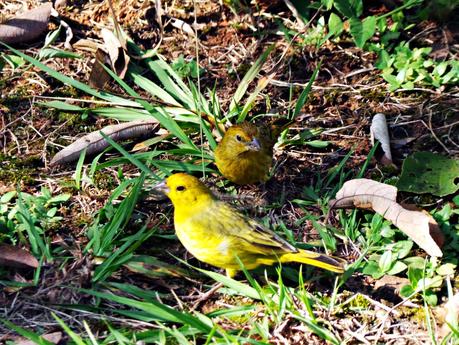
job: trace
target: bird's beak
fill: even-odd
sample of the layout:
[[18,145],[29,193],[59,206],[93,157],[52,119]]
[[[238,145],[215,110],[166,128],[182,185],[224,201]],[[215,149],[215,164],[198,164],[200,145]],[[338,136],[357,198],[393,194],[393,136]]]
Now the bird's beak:
[[166,180],[164,180],[160,182],[153,187],[153,190],[160,192],[164,194],[168,194],[170,191],[170,190],[166,183]]
[[255,138],[253,140],[248,143],[247,144],[248,149],[254,151],[259,151],[261,150],[261,146],[259,141]]

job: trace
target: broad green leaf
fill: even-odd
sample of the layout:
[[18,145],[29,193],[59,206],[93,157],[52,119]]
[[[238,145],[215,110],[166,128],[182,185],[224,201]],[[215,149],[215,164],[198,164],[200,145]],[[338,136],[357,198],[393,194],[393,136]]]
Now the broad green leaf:
[[386,273],[386,274],[391,275],[395,275],[407,269],[407,265],[400,261],[397,261]]
[[378,264],[381,271],[383,272],[387,272],[390,268],[392,264],[392,253],[390,250],[386,250],[381,256]]
[[328,23],[329,35],[333,36],[337,36],[342,32],[343,28],[343,23],[340,18],[340,17],[335,14],[336,13],[331,13],[329,18]]
[[417,152],[406,158],[402,167],[402,173],[396,187],[400,190],[415,193],[430,193],[439,196],[443,196],[455,193],[459,188],[459,184],[457,180],[459,177],[459,160],[445,157],[441,155],[428,152]]
[[350,26],[350,31],[353,38],[356,44],[359,48],[363,48],[367,40],[371,38],[374,34],[376,29],[376,16],[367,16],[362,22],[359,18],[354,17],[349,20]]

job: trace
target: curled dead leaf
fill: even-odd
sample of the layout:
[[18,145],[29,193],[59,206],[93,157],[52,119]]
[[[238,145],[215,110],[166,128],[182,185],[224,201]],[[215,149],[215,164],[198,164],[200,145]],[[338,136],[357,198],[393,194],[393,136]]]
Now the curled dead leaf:
[[54,156],[49,165],[55,165],[69,163],[78,159],[82,151],[86,150],[86,154],[90,155],[99,153],[109,146],[109,144],[100,133],[101,132],[115,141],[121,141],[138,137],[155,131],[159,126],[157,120],[154,119],[150,120],[145,120],[133,121],[116,125],[107,126],[100,130],[88,134],[82,137],[63,149]]
[[28,41],[32,41],[38,37],[47,29],[51,12],[53,8],[51,1],[40,6],[8,20],[4,23],[0,25],[0,41],[9,44],[23,43]]
[[39,264],[36,258],[26,250],[17,247],[12,245],[4,244],[0,244],[0,266],[6,267],[21,268],[38,268]]
[[418,246],[426,251],[429,255],[434,256],[441,257],[443,254],[440,248],[443,245],[444,237],[440,230],[438,225],[430,215],[424,212],[416,210],[411,210],[404,207],[396,202],[397,191],[396,187],[368,179],[356,179],[345,182],[336,195],[336,199],[330,201],[330,208],[345,208],[354,207],[367,209],[371,209],[385,218],[390,221],[415,242]]
[[127,52],[125,45],[120,40],[113,32],[105,28],[101,30],[101,34],[104,41],[104,47],[110,58],[112,68],[121,79],[123,79],[127,71],[130,58]]
[[380,160],[382,164],[387,165],[392,164],[392,157],[390,145],[390,141],[388,128],[385,115],[380,112],[373,117],[371,126],[370,127],[371,142],[373,146],[376,140],[380,142],[382,149],[384,153]]

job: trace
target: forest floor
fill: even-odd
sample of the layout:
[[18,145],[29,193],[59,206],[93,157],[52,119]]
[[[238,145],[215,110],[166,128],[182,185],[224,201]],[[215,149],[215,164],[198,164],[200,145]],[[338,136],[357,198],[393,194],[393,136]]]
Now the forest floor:
[[[131,220],[110,248],[114,253],[145,224],[151,232],[132,252],[149,259],[148,263],[124,264],[99,281],[94,281],[95,271],[102,260],[109,258],[111,253],[101,256],[86,248],[92,239],[87,233],[101,231],[128,193],[122,190],[113,198],[113,193],[124,181],[139,177],[138,167],[128,163],[99,170],[87,180],[91,167],[89,159],[82,169],[83,178],[76,184],[76,165],[50,166],[50,160],[59,150],[83,135],[118,121],[90,112],[74,112],[44,107],[38,103],[62,97],[78,105],[93,98],[27,63],[14,68],[6,62],[0,78],[0,197],[12,191],[21,191],[35,196],[44,195],[44,187],[53,195],[69,194],[69,199],[57,205],[56,216],[31,210],[33,217],[44,217],[40,227],[47,232],[41,235],[49,245],[52,259],[39,258],[40,270],[1,268],[0,317],[18,326],[40,334],[58,333],[63,340],[72,338],[52,313],[89,343],[91,333],[102,343],[144,341],[148,343],[224,343],[225,335],[219,340],[200,334],[184,321],[172,322],[165,316],[152,317],[151,310],[106,297],[108,292],[144,303],[157,301],[206,324],[217,334],[222,330],[241,337],[240,343],[305,344],[339,343],[358,344],[425,344],[441,340],[448,333],[441,315],[448,295],[448,283],[456,290],[459,283],[457,270],[432,291],[438,298],[435,306],[425,305],[421,292],[406,298],[399,294],[401,287],[411,283],[407,273],[383,274],[377,279],[358,267],[342,282],[327,272],[303,267],[304,285],[298,285],[298,265],[284,266],[279,277],[274,267],[252,273],[270,301],[252,298],[227,286],[208,296],[203,296],[216,283],[213,279],[179,261],[214,272],[221,271],[199,262],[186,252],[174,235],[171,203],[158,201],[143,192],[136,202]],[[386,181],[399,175],[402,162],[411,153],[421,151],[435,152],[453,158],[459,158],[458,87],[422,88],[391,92],[375,66],[377,54],[356,48],[351,39],[328,41],[317,47],[318,30],[312,25],[300,26],[282,1],[264,2],[236,14],[228,6],[215,2],[174,1],[163,4],[163,29],[156,23],[154,6],[150,1],[130,0],[115,5],[120,25],[133,42],[143,50],[156,49],[169,65],[179,60],[187,69],[196,60],[201,68],[199,81],[188,75],[208,97],[214,88],[224,114],[229,108],[232,97],[245,74],[260,55],[270,47],[274,47],[260,73],[269,83],[257,97],[248,119],[252,120],[257,113],[287,115],[320,62],[321,66],[306,103],[296,121],[274,150],[275,174],[266,184],[240,187],[225,183],[217,172],[208,173],[204,182],[219,194],[232,194],[231,200],[246,213],[262,220],[293,240],[321,247],[324,241],[316,223],[327,225],[332,231],[333,254],[351,262],[371,260],[365,253],[367,242],[360,237],[350,238],[342,227],[351,224],[364,238],[372,222],[367,213],[328,212],[329,194],[341,184],[340,178],[352,179],[362,171],[363,177]],[[59,13],[73,30],[72,44],[81,40],[102,42],[101,27],[114,28],[107,2],[74,1]],[[411,39],[419,46],[430,45],[437,56],[457,51],[458,35],[451,27],[424,20],[414,27]],[[372,149],[369,130],[373,116],[378,113],[385,114],[390,128],[395,168],[382,167],[370,153]],[[94,53],[74,46],[81,58],[49,58],[41,62],[64,75],[88,84],[94,61]],[[419,205],[432,212],[454,208],[451,197],[439,198],[402,193],[403,201]],[[17,233],[9,234],[0,222],[2,240],[30,250],[27,227],[17,228]],[[17,49],[30,56],[37,56],[43,46],[43,35],[29,45],[14,45]],[[22,339],[10,324],[0,324],[0,342]],[[24,2],[11,0],[0,6],[0,12],[11,15],[23,8]],[[108,81],[105,91],[130,99],[117,83]],[[6,222],[8,203],[0,200],[0,219]],[[414,247],[409,254],[431,261],[421,249]],[[387,11],[379,2],[367,10],[377,14]],[[52,45],[64,50],[65,32]],[[175,142],[159,141],[157,149],[169,149]],[[150,101],[151,95],[134,85],[141,97]],[[203,139],[196,132],[189,137],[200,146]],[[458,222],[456,213],[444,221],[452,226]],[[451,250],[442,263],[458,264],[449,259],[457,249]],[[254,287],[242,273],[236,279]],[[253,81],[246,94],[251,94],[258,85]],[[35,7],[39,1],[26,0],[28,7]],[[396,234],[392,239],[405,240],[404,234]],[[339,169],[338,175],[329,181],[330,173]],[[56,29],[58,25],[53,19],[48,29]],[[89,109],[98,107],[98,103],[89,103]],[[285,288],[289,297],[279,294]],[[142,60],[130,59],[133,64]]]

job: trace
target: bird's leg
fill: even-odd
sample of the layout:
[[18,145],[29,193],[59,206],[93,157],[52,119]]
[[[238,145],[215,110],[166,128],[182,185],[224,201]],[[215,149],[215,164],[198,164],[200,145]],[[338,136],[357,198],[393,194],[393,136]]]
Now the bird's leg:
[[217,284],[213,286],[210,290],[205,293],[204,293],[197,299],[196,300],[191,309],[192,311],[196,309],[200,304],[200,303],[205,301],[210,298],[213,294],[222,287],[223,287],[223,283],[217,283]]

